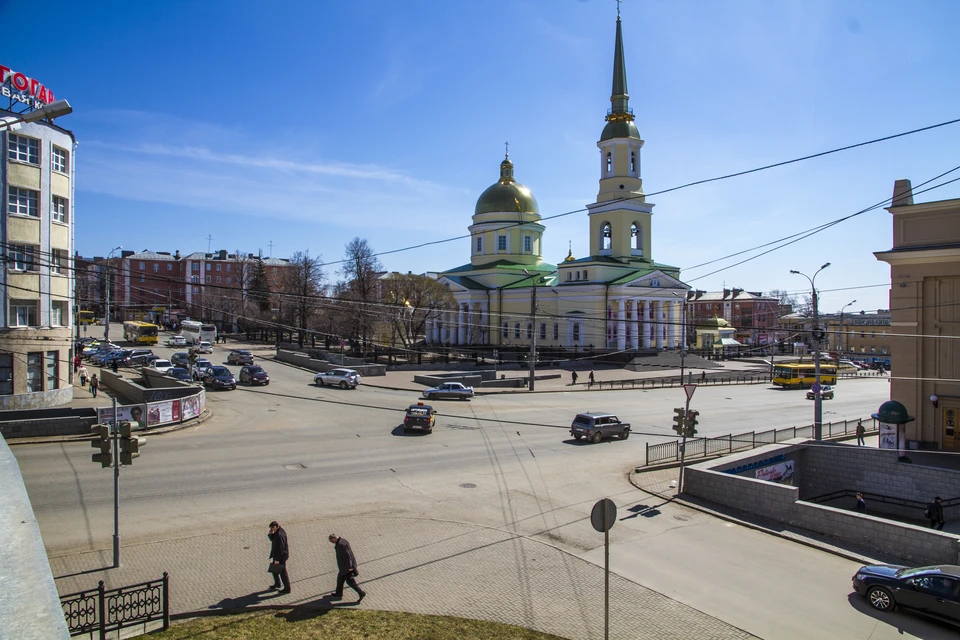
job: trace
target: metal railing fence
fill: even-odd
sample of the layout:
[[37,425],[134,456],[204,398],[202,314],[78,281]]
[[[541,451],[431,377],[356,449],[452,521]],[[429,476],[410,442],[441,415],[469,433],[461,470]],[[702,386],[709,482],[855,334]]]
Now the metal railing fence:
[[104,588],[104,582],[100,580],[97,588],[65,595],[60,598],[63,611],[71,636],[90,635],[105,640],[108,632],[118,631],[131,626],[162,620],[162,629],[167,630],[170,625],[169,602],[169,576],[165,571],[160,579],[108,590]]

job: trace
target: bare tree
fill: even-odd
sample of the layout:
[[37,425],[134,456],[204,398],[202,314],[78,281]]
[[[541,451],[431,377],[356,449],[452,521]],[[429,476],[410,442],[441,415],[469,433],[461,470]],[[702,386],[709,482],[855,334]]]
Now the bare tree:
[[280,290],[285,296],[285,301],[289,309],[290,316],[299,330],[298,343],[302,348],[306,331],[310,328],[312,320],[319,310],[321,299],[326,293],[325,275],[323,271],[323,262],[320,256],[312,257],[308,251],[294,253],[289,260],[290,266],[284,269],[280,283]]
[[411,347],[424,335],[427,315],[431,309],[449,309],[455,306],[455,300],[448,288],[429,276],[395,273],[383,280],[384,299],[395,307],[388,316],[394,332],[406,347]]
[[339,273],[345,280],[338,289],[339,298],[351,302],[352,333],[360,339],[365,353],[368,339],[371,329],[379,319],[379,312],[376,304],[380,298],[380,277],[382,273],[382,265],[367,240],[356,237],[345,245],[344,264]]

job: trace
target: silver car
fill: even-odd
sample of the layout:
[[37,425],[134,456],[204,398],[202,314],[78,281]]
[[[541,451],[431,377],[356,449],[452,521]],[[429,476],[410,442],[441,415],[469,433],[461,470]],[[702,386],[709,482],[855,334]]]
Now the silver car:
[[465,400],[473,397],[474,393],[473,387],[469,387],[457,382],[448,382],[442,384],[437,387],[424,390],[423,395],[424,399],[434,399],[453,398]]
[[324,385],[338,386],[342,389],[355,388],[359,385],[361,378],[360,374],[354,370],[338,368],[323,372],[317,373],[314,378],[314,381],[317,386],[326,386]]

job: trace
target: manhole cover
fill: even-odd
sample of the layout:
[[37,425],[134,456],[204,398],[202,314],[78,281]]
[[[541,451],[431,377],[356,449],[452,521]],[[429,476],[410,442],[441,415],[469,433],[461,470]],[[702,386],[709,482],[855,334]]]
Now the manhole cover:
[[459,425],[446,425],[448,429],[470,430],[475,430],[479,428],[475,426]]
[[691,518],[689,516],[681,515],[674,515],[673,518],[679,521],[689,521]]
[[459,485],[462,488],[472,489],[477,487],[477,485],[473,483],[463,483]]
[[291,464],[283,465],[284,470],[302,470],[306,468],[303,464],[299,463],[294,463],[296,464]]

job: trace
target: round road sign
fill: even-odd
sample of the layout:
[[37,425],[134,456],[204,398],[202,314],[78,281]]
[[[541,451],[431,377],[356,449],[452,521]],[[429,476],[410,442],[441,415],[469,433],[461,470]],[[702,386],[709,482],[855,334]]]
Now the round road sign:
[[612,527],[616,520],[616,506],[612,500],[605,498],[598,501],[594,506],[591,513],[591,522],[593,527],[599,532],[606,532]]

